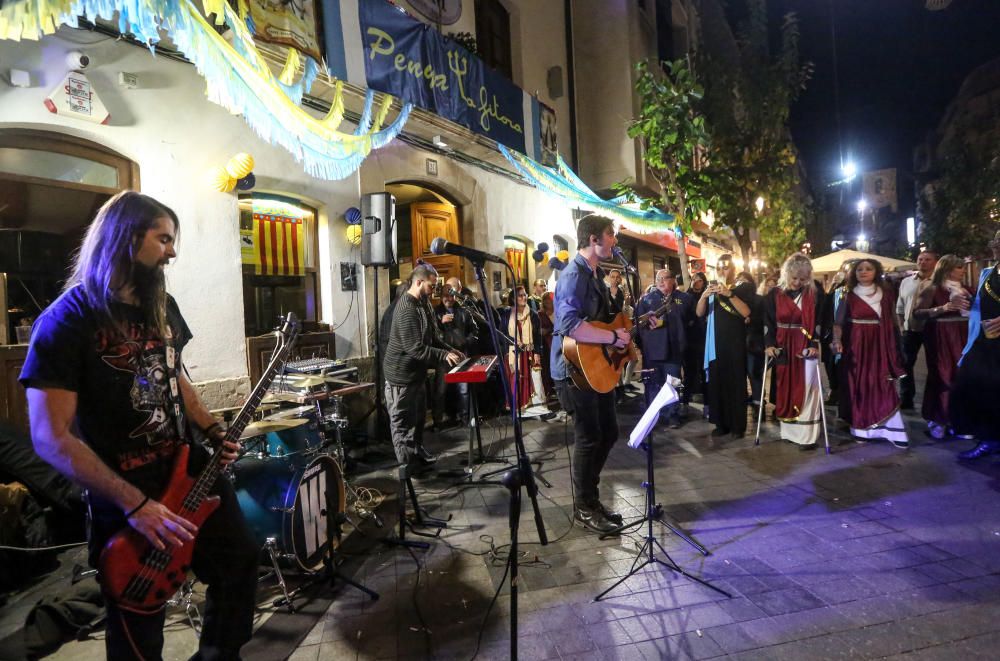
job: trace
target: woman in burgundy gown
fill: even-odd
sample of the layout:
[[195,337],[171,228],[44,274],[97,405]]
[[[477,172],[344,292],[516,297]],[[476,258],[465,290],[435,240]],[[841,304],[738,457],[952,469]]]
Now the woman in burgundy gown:
[[965,271],[964,259],[950,254],[941,257],[936,265],[930,286],[925,288],[914,307],[913,317],[926,320],[923,334],[928,372],[922,407],[922,416],[927,421],[929,434],[937,440],[947,436],[950,417],[949,410],[949,394],[961,355],[968,338],[968,313],[973,293],[961,284]]
[[846,398],[846,410],[851,428],[851,434],[860,440],[883,438],[900,448],[908,448],[908,436],[899,410],[900,401],[895,382],[905,374],[900,364],[896,337],[895,296],[893,291],[883,279],[883,268],[877,260],[861,259],[854,265],[848,275],[846,299],[838,311],[831,350],[841,355],[841,395]]

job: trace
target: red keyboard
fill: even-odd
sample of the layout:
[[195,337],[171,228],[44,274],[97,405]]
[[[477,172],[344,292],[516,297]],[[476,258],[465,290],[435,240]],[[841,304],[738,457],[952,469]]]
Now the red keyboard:
[[496,355],[482,355],[468,358],[450,370],[445,376],[445,383],[482,383],[486,381],[497,366],[498,360]]

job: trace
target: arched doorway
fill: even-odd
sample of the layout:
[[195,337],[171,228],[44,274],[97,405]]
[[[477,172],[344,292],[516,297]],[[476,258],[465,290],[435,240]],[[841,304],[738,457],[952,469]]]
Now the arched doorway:
[[27,351],[27,337],[33,321],[59,294],[69,273],[72,257],[97,210],[112,196],[122,190],[139,188],[139,169],[133,161],[97,143],[56,132],[20,129],[0,129],[0,346],[0,414],[0,418],[26,431],[28,426],[24,389],[15,381]]
[[442,237],[450,242],[461,243],[459,208],[445,193],[428,187],[422,182],[396,182],[385,186],[385,190],[396,198],[397,245],[397,264],[390,268],[390,279],[406,279],[420,260],[433,265],[437,270],[442,281],[453,276],[462,277],[463,271],[461,258],[450,255],[437,256],[430,252],[430,245],[434,238]]

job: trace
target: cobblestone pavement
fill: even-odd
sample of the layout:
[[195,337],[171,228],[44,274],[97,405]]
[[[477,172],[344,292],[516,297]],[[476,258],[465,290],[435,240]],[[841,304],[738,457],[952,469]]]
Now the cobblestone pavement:
[[[769,422],[761,446],[754,447],[751,433],[741,441],[715,439],[692,406],[696,418],[677,431],[658,428],[654,435],[657,496],[668,518],[712,551],[704,558],[681,539],[658,526],[658,538],[679,567],[732,593],[730,599],[657,565],[627,580],[601,603],[592,598],[630,570],[641,534],[603,540],[572,525],[566,430],[562,424],[525,422],[526,444],[552,488],[541,486],[539,501],[551,544],[539,546],[529,502],[523,503],[518,652],[522,659],[674,659],[997,658],[1000,629],[1000,512],[996,506],[1000,464],[990,459],[968,467],[954,457],[970,443],[957,440],[935,442],[923,433],[923,421],[908,415],[912,448],[900,451],[883,441],[857,444],[840,430],[830,433],[834,453],[806,452],[777,439],[777,427]],[[447,479],[419,480],[420,502],[438,514],[452,513],[452,524],[428,551],[378,550],[366,560],[358,576],[383,593],[379,602],[365,602],[358,592],[342,591],[293,655],[294,660],[403,658],[470,659],[478,647],[478,659],[507,659],[510,610],[506,588],[483,620],[502,576],[507,541],[507,491],[496,486],[449,488]],[[643,508],[644,455],[618,442],[601,481],[604,500],[631,518]],[[463,431],[432,440],[432,450],[462,452]],[[622,407],[623,440],[639,415],[639,397]],[[439,463],[457,464],[458,454]]]

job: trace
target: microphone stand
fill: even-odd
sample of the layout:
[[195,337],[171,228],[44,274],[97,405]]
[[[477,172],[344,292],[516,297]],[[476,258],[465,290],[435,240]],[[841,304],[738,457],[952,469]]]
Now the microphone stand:
[[[548,545],[548,539],[537,499],[538,490],[530,459],[526,451],[523,438],[517,389],[512,387],[506,369],[499,369],[500,378],[511,413],[517,459],[517,465],[502,475],[501,481],[510,493],[509,512],[509,525],[511,538],[508,562],[510,593],[510,659],[517,661],[518,539],[521,506],[521,486],[526,487],[533,508],[535,523],[541,545]],[[502,353],[494,316],[494,310],[489,298],[486,284],[487,280],[484,270],[485,260],[467,257],[473,265],[483,301],[486,320],[497,357],[506,360],[506,353]],[[517,383],[519,361],[515,359],[513,373],[514,384]],[[511,314],[516,314],[516,300]]]

